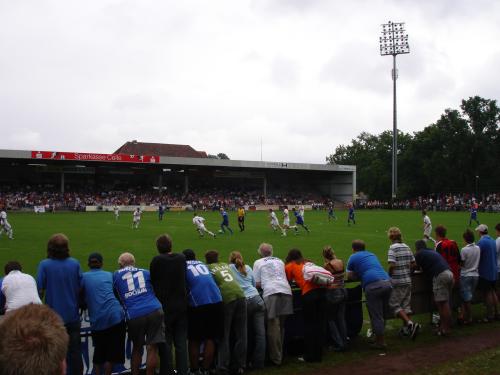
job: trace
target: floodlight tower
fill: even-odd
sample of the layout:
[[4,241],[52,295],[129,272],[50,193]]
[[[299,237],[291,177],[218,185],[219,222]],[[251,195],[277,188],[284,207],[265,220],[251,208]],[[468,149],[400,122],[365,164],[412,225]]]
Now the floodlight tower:
[[408,36],[405,32],[404,23],[395,23],[390,21],[386,24],[382,24],[382,35],[380,38],[380,53],[382,56],[393,55],[393,61],[392,77],[393,83],[393,134],[392,157],[392,199],[396,198],[397,188],[397,117],[396,82],[398,76],[396,66],[396,56],[399,54],[408,54],[410,51],[408,41]]

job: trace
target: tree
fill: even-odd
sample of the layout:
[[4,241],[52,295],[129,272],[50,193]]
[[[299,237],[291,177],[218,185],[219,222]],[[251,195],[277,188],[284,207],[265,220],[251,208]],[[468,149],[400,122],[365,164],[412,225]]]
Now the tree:
[[218,153],[217,155],[209,154],[207,156],[208,158],[215,159],[226,160],[230,160],[228,156],[224,153]]

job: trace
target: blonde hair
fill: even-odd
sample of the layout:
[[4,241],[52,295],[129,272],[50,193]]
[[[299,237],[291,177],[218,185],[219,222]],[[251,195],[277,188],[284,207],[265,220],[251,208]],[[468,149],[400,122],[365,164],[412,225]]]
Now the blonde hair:
[[390,227],[388,231],[388,238],[393,242],[402,242],[402,235],[400,229],[397,227]]
[[134,255],[128,252],[124,252],[126,253],[123,253],[119,256],[118,261],[119,266],[122,268],[129,266],[134,266],[135,264],[135,259]]
[[237,269],[242,275],[247,276],[247,273],[244,261],[243,260],[241,253],[237,251],[234,251],[230,253],[229,258],[229,262],[235,265]]

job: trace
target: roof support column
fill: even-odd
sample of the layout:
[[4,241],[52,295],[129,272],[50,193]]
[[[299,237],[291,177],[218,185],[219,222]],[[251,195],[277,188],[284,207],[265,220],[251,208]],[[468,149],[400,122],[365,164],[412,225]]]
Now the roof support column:
[[263,182],[263,191],[264,199],[267,199],[267,177],[264,173]]
[[60,192],[63,193],[65,192],[65,177],[64,172],[65,171],[61,170],[60,179]]
[[184,178],[184,194],[188,194],[189,190],[189,178],[187,173],[185,173]]

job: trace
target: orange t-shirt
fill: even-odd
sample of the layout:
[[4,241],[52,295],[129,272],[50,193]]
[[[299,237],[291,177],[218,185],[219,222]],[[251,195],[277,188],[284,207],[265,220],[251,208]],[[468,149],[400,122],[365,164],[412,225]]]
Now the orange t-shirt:
[[304,280],[303,275],[303,270],[304,264],[298,264],[292,261],[285,266],[286,275],[288,280],[290,281],[294,280],[297,284],[301,290],[303,295],[314,289],[319,288],[318,286],[309,281]]

